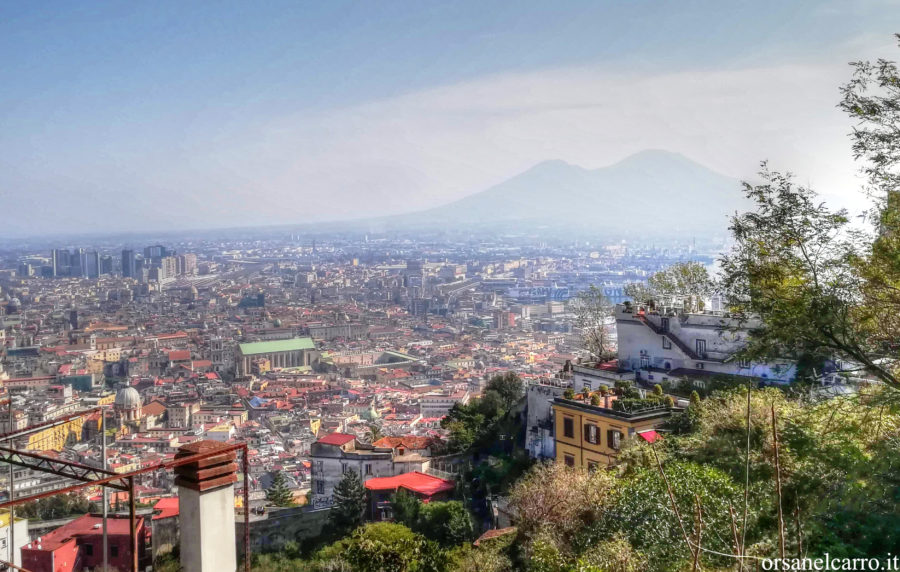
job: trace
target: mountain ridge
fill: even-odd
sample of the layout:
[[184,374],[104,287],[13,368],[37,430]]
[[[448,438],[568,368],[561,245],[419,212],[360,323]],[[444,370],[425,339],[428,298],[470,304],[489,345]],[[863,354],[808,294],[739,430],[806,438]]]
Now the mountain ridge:
[[[524,222],[548,224],[558,224],[563,221],[575,226],[590,226],[592,220],[601,222],[608,231],[634,230],[636,219],[651,216],[657,220],[642,222],[656,226],[670,224],[674,230],[690,230],[691,225],[702,232],[725,231],[728,215],[746,206],[738,180],[719,173],[679,153],[649,148],[604,167],[589,169],[557,159],[543,161],[498,184],[446,204],[408,214],[384,217],[393,221],[426,224],[488,224],[492,222]],[[592,218],[593,213],[606,215],[602,221]]]

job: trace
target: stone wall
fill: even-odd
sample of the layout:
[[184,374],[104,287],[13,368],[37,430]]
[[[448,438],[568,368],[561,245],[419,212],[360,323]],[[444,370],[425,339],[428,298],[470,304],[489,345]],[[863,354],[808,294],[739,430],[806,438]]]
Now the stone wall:
[[[318,536],[321,532],[327,521],[330,510],[315,510],[308,507],[296,507],[285,509],[269,509],[265,517],[257,520],[251,520],[250,525],[251,553],[261,553],[281,550],[289,542],[299,543],[308,538]],[[236,540],[238,552],[238,559],[242,558],[244,551],[244,523],[241,519],[236,522]]]

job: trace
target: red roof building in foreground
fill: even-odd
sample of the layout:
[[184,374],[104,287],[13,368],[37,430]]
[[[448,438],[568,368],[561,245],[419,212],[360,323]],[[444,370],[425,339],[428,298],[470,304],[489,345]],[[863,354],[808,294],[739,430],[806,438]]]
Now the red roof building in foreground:
[[[32,572],[78,572],[84,570],[101,568],[103,562],[102,545],[102,516],[89,514],[76,519],[22,547],[22,567]],[[130,535],[130,520],[128,516],[108,515],[108,527],[109,565],[111,569],[128,570],[132,568],[132,553]],[[136,521],[139,563],[144,567],[149,564],[149,554],[146,548],[150,535],[143,518],[139,516]]]
[[435,500],[447,500],[455,488],[455,482],[416,471],[390,477],[372,478],[365,481],[365,487],[370,493],[371,499],[370,508],[372,520],[385,520],[391,518],[390,499],[401,488],[409,491],[425,503]]

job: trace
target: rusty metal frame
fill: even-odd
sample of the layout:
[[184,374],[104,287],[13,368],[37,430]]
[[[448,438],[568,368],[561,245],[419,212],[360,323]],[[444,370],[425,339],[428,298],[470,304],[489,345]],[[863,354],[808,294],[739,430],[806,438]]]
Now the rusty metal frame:
[[[0,502],[0,510],[43,498],[75,491],[90,486],[102,486],[129,492],[129,504],[131,539],[133,558],[133,571],[138,572],[139,566],[138,559],[134,485],[135,477],[160,470],[169,470],[179,466],[195,463],[211,457],[219,456],[225,453],[241,451],[243,464],[244,476],[243,504],[244,512],[244,567],[246,572],[250,572],[249,499],[249,448],[246,442],[226,446],[207,453],[198,453],[172,460],[160,462],[137,470],[119,474],[68,461],[64,461],[32,453],[21,452],[11,449],[0,447],[0,462],[5,462],[80,481],[78,484],[36,494]],[[75,416],[85,415],[91,412],[83,412]],[[21,433],[30,429],[26,427]]]
[[[45,456],[4,447],[0,447],[0,462],[6,463],[79,481],[89,484],[106,477],[118,475],[114,472],[73,462],[56,459]],[[124,478],[121,483],[110,482],[107,486],[123,492],[129,490]]]
[[96,413],[103,413],[103,407],[95,408],[74,413],[23,428],[23,429],[0,434],[0,441],[6,441],[14,439],[52,427],[64,424],[76,418],[83,417]]

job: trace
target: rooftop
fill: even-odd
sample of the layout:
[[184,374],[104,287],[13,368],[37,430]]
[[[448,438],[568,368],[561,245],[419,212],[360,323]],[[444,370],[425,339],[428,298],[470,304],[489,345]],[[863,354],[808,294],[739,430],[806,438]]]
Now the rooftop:
[[338,433],[332,433],[319,439],[316,443],[323,444],[341,446],[355,439],[355,436],[353,435]]
[[395,490],[402,488],[424,495],[429,496],[442,492],[453,490],[455,487],[455,482],[416,471],[391,477],[375,478],[368,479],[365,483],[365,487],[370,490],[380,491],[389,490]]
[[308,350],[315,349],[315,345],[312,338],[306,337],[283,340],[276,340],[272,341],[256,342],[240,344],[239,347],[241,354],[245,356],[291,351]]

